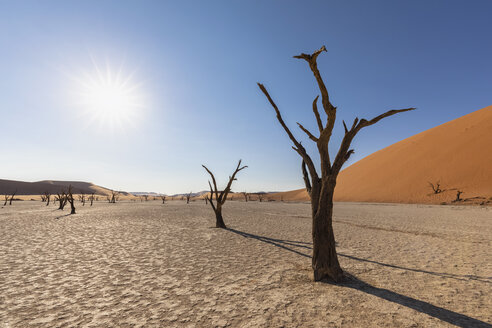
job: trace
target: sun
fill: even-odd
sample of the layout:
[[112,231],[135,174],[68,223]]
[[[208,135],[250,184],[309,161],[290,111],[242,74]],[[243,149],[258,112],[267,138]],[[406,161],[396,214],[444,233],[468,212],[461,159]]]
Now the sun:
[[108,64],[103,71],[95,63],[93,72],[84,72],[80,77],[76,78],[78,86],[75,95],[78,106],[82,109],[81,114],[89,119],[91,123],[97,122],[101,127],[122,128],[126,128],[130,125],[134,124],[142,114],[142,110],[144,106],[140,83],[136,83],[133,79],[133,74],[125,74],[122,69],[113,70]]

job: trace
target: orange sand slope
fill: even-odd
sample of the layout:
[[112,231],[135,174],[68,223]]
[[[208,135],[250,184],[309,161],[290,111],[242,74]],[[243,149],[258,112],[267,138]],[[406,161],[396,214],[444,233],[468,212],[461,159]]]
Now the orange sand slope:
[[[339,176],[335,193],[335,201],[391,202],[396,203],[431,203],[452,202],[456,197],[456,190],[465,192],[460,196],[466,202],[483,202],[492,198],[492,105],[401,141],[374,153],[355,163],[342,171]],[[285,200],[308,200],[308,196],[304,189],[282,193]],[[433,194],[429,182],[434,183],[440,181],[443,193]]]

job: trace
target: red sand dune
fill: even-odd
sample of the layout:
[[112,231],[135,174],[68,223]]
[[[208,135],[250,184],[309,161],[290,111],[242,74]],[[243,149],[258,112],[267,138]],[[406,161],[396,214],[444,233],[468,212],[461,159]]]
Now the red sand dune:
[[[366,157],[343,170],[339,176],[335,193],[335,201],[387,202],[394,203],[431,203],[452,202],[456,197],[456,189],[465,192],[460,196],[468,202],[480,202],[491,199],[492,195],[492,105],[454,120],[425,131],[387,147]],[[304,189],[282,193],[284,200],[294,200],[301,201],[308,200],[308,196]],[[435,183],[441,181],[441,188],[447,190],[437,195],[433,194],[429,182]]]

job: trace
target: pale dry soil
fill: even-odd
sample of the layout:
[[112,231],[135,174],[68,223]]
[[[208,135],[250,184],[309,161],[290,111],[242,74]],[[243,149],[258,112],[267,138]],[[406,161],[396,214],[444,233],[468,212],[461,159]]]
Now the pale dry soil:
[[225,204],[224,216],[230,230],[215,229],[212,210],[202,202],[187,204],[176,200],[163,205],[159,202],[110,204],[99,202],[92,207],[77,205],[78,214],[71,216],[39,202],[24,201],[0,209],[0,327],[302,327],[492,327],[492,252],[492,208],[340,203],[335,206],[334,225],[341,265],[349,274],[345,282],[337,285],[324,282],[313,282],[310,268],[311,238],[310,205],[301,203],[268,203],[231,201]]

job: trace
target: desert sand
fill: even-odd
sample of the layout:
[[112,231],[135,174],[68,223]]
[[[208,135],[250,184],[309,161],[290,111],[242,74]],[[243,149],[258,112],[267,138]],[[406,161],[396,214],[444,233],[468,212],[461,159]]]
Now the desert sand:
[[[341,171],[337,181],[335,201],[357,201],[362,202],[439,204],[443,202],[451,203],[456,197],[457,188],[465,193],[461,196],[468,203],[492,202],[492,105],[454,120],[425,131],[387,147],[368,156]],[[290,200],[309,200],[308,196],[304,188],[275,196]],[[434,195],[428,182],[436,183],[441,182],[441,187],[445,192]]]
[[198,200],[187,205],[183,202],[123,202],[115,204],[99,202],[92,207],[77,206],[77,214],[71,216],[39,202],[25,201],[0,209],[0,327],[108,327],[451,327],[492,327],[492,260],[491,245],[492,231],[492,208],[452,206],[339,203],[335,204],[334,225],[341,265],[350,275],[345,283],[338,285],[312,281],[310,266],[311,238],[310,204],[300,203],[231,201],[225,204],[224,217],[229,230],[213,228],[214,218],[211,208]]

